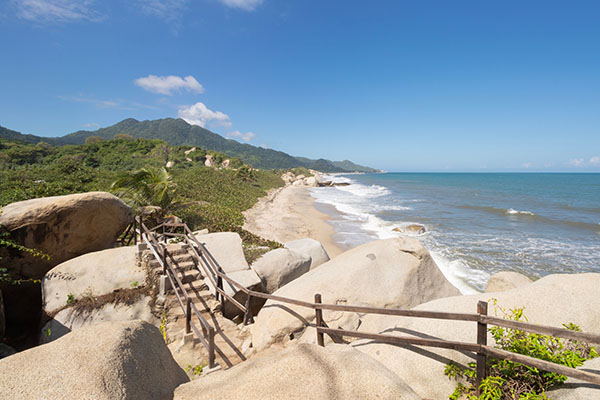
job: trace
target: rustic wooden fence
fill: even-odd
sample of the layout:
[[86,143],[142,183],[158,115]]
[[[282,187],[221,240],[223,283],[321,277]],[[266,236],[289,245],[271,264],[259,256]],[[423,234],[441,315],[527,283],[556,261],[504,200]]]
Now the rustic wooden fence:
[[[345,336],[376,341],[396,345],[412,345],[441,348],[473,352],[476,356],[477,388],[486,375],[486,363],[488,357],[507,360],[600,385],[600,375],[535,358],[495,348],[487,345],[487,326],[491,325],[600,345],[600,335],[578,332],[555,327],[503,319],[487,315],[487,302],[478,301],[476,313],[457,313],[430,311],[395,309],[333,304],[324,304],[320,294],[315,294],[313,303],[250,290],[228,277],[202,243],[198,241],[185,223],[163,223],[149,230],[142,224],[142,236],[163,267],[173,286],[184,291],[182,300],[178,293],[178,298],[186,316],[186,327],[190,327],[212,355],[208,362],[211,368],[214,364],[214,330],[195,308],[190,306],[190,301],[169,262],[161,261],[169,259],[166,247],[159,247],[159,239],[166,243],[168,238],[178,238],[190,246],[199,271],[209,279],[215,291],[215,296],[222,304],[226,299],[244,314],[243,323],[248,324],[254,320],[249,306],[253,297],[290,304],[315,310],[315,325],[318,345],[324,346],[324,335],[327,334],[334,339]],[[323,318],[323,310],[446,320],[476,322],[477,343],[472,343],[363,332],[329,328]],[[245,306],[226,293],[223,286],[224,281],[246,295]],[[195,314],[204,328],[205,340],[189,320]],[[161,232],[157,240],[157,232]]]

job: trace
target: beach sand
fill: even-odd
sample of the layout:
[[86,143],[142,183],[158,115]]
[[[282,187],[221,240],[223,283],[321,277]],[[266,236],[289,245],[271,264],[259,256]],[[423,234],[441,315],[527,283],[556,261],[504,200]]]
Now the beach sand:
[[243,213],[246,221],[243,228],[262,237],[284,243],[288,241],[304,238],[311,238],[321,242],[331,259],[344,251],[332,240],[335,231],[326,221],[330,218],[325,214],[319,211],[314,206],[314,200],[306,187],[287,186],[283,188],[273,189],[252,208]]

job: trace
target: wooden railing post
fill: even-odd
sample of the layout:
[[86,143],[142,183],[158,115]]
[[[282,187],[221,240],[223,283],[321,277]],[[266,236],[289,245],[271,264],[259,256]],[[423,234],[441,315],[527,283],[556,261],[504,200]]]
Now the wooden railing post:
[[166,275],[167,273],[167,250],[166,246],[163,246],[163,252],[162,256],[163,260],[163,274]]
[[248,325],[249,323],[254,322],[250,307],[251,297],[251,296],[248,292],[245,306],[246,310],[245,311],[244,318],[244,322],[243,320],[244,325]]
[[[476,370],[477,374],[476,379],[476,386],[477,392],[479,395],[479,388],[482,382],[486,377],[486,360],[487,358],[486,353],[479,351],[476,358]],[[487,324],[482,322],[477,322],[477,344],[481,346],[487,346]],[[487,315],[488,303],[484,301],[479,301],[477,304],[477,313],[481,315]]]
[[208,338],[208,350],[209,356],[208,365],[211,369],[215,367],[215,351],[214,338],[215,332],[213,326],[209,327]]
[[163,241],[165,244],[167,240],[166,241],[165,230],[165,226],[163,223],[162,227],[162,231]]
[[[323,322],[322,309],[316,307],[315,311],[316,317],[317,339],[317,344],[320,346],[324,347],[324,334],[320,332],[318,328],[322,326]],[[314,297],[314,300],[316,304],[321,304],[322,302],[321,294],[316,293]]]
[[191,331],[191,314],[192,316],[191,309],[191,300],[189,296],[186,296],[186,316],[185,331],[188,335]]
[[133,228],[134,226],[134,245],[137,245],[137,216],[134,215]]
[[[223,303],[225,299],[224,298],[218,290],[215,290],[215,295],[218,301],[219,301],[222,303]],[[221,276],[218,276],[217,279],[217,288],[223,290],[223,280]]]

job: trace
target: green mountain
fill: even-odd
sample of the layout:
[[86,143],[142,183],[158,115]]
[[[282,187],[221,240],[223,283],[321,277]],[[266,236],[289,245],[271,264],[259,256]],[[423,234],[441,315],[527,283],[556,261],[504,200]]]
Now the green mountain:
[[140,121],[130,118],[109,127],[99,129],[95,131],[78,131],[59,138],[47,138],[31,135],[25,135],[0,127],[0,138],[15,140],[20,140],[27,143],[37,143],[41,141],[56,145],[67,144],[83,144],[89,136],[98,136],[106,140],[112,139],[116,134],[128,134],[135,138],[160,139],[174,146],[183,145],[197,146],[207,149],[223,153],[231,157],[236,157],[248,164],[261,169],[286,169],[300,166],[326,172],[377,172],[377,170],[367,167],[360,166],[349,161],[331,161],[324,159],[313,160],[300,157],[295,157],[283,152],[250,145],[227,139],[204,128],[188,124],[185,120],[169,118],[156,120]]

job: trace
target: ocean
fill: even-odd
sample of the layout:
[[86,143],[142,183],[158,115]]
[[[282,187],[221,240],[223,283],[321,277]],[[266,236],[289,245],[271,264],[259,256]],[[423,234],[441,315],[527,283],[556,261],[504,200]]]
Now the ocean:
[[[600,272],[600,174],[535,173],[382,173],[375,174],[337,175],[325,177],[336,182],[350,183],[346,186],[311,188],[311,194],[316,200],[316,207],[329,214],[335,231],[334,239],[345,250],[373,240],[408,235],[417,237],[429,251],[444,274],[463,294],[484,291],[489,276],[500,271],[516,271],[534,279],[555,273]],[[396,232],[411,224],[422,224],[427,230],[421,234]]]

